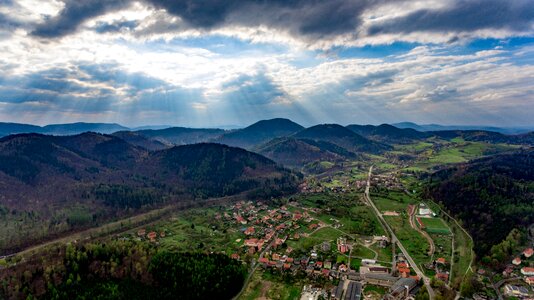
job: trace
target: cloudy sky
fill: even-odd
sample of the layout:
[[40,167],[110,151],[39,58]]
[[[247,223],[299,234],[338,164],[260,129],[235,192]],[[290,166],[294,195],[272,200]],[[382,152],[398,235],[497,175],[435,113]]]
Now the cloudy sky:
[[204,126],[245,125],[260,119],[286,117],[306,125],[326,122],[372,124],[412,121],[420,123],[464,124],[509,126],[534,125],[534,0],[288,0],[138,0],[0,0],[0,121],[41,124],[79,121],[100,122],[117,122],[129,126],[164,124],[199,127]]

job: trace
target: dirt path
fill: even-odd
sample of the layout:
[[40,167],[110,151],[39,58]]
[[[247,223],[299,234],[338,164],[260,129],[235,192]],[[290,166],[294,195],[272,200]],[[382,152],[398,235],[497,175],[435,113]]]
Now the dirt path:
[[435,252],[435,245],[433,240],[430,236],[426,231],[420,229],[415,223],[415,214],[416,208],[414,205],[410,205],[408,208],[410,225],[413,229],[417,231],[424,236],[427,240],[430,246],[430,248],[428,252],[428,254],[431,258],[431,260],[433,260],[433,256]]
[[271,286],[271,282],[267,281],[263,281],[262,283],[262,287],[260,295],[257,299],[258,300],[268,300],[269,298],[267,296],[267,292],[270,288]]

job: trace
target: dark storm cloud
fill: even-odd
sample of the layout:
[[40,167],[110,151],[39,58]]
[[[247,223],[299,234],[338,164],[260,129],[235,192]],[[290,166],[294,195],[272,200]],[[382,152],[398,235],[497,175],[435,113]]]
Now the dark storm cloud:
[[33,31],[34,35],[42,37],[51,38],[59,37],[73,33],[78,29],[78,26],[88,19],[101,15],[108,12],[117,10],[125,7],[129,4],[130,0],[116,0],[112,1],[102,0],[85,0],[81,1],[75,0],[70,0],[65,2],[65,7],[58,15],[47,19]]
[[[146,3],[160,9],[164,9],[169,13],[180,17],[189,27],[207,30],[226,25],[260,26],[260,25],[287,30],[294,34],[314,36],[322,36],[339,34],[354,31],[360,22],[359,17],[364,10],[377,4],[385,2],[387,0],[367,0],[355,1],[333,0],[326,1],[292,0],[273,0],[269,1],[255,0],[231,0],[227,1],[213,0],[180,0],[176,1],[154,0],[142,0]],[[101,0],[80,1],[68,0],[65,4],[65,8],[56,16],[46,20],[33,31],[33,35],[51,38],[60,37],[74,32],[85,20],[128,6],[130,0],[113,1]]]
[[[351,34],[356,38],[364,33],[360,28],[362,13],[384,3],[392,3],[399,4],[406,0],[330,0],[326,1],[314,0],[230,0],[226,1],[214,0],[141,0],[153,7],[166,10],[171,15],[179,16],[182,21],[177,24],[162,24],[163,30],[182,30],[186,28],[209,30],[230,25],[256,27],[261,25],[289,32],[291,35],[307,39],[327,38],[343,34]],[[532,0],[458,0],[445,8],[436,10],[429,8],[419,10],[402,17],[376,24],[368,30],[367,35],[377,35],[383,33],[405,33],[425,31],[469,31],[488,28],[495,29],[509,29],[517,31],[531,30],[534,20],[534,5]],[[34,30],[33,35],[51,38],[63,36],[74,32],[84,21],[111,11],[115,11],[128,6],[132,0],[109,1],[105,0],[65,0],[65,7],[59,14],[46,20]],[[138,24],[129,21],[98,25],[95,31],[102,32],[118,31],[124,28],[134,29]],[[151,33],[149,28],[144,34]],[[156,27],[153,32],[158,32]]]
[[422,9],[402,17],[396,18],[387,22],[371,27],[368,33],[371,35],[386,33],[408,33],[418,31],[431,31],[435,32],[450,31],[470,31],[482,29],[506,29],[520,31],[531,29],[534,22],[534,2],[531,0],[511,0],[507,1],[499,0],[459,0],[451,7],[441,10]]

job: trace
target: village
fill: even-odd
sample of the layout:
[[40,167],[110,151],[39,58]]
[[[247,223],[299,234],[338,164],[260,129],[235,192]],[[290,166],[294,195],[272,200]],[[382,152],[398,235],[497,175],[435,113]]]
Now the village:
[[[386,235],[369,236],[348,232],[347,223],[329,215],[329,209],[323,209],[290,199],[280,204],[275,204],[271,201],[241,201],[209,212],[210,230],[201,229],[204,235],[220,234],[232,238],[227,247],[219,248],[211,244],[211,251],[222,252],[247,265],[250,273],[269,274],[270,280],[293,278],[301,285],[300,300],[327,299],[412,299],[425,285],[413,265]],[[430,258],[419,262],[426,275],[448,286],[453,267],[451,241],[451,230],[426,203],[387,199],[374,195],[373,199],[385,220],[393,226],[398,219],[410,220],[411,231],[406,234],[429,238],[429,246],[424,256]],[[333,187],[312,181],[301,184],[301,192],[312,196],[326,193],[346,195],[349,191],[360,193],[367,183],[363,180],[341,180],[341,186]],[[531,286],[534,280],[534,269],[530,267],[532,252],[531,247],[517,257],[505,271],[507,279],[522,276],[525,283]],[[408,193],[395,174],[389,173],[371,177],[372,184],[381,188]],[[143,228],[137,231],[137,237],[158,244],[174,238],[172,231],[156,228],[149,230]],[[523,298],[530,296],[531,292],[520,285],[507,283],[502,286],[503,295]],[[408,230],[410,226],[399,228],[394,226],[394,232],[402,238],[402,230]],[[180,225],[194,231],[192,222]]]

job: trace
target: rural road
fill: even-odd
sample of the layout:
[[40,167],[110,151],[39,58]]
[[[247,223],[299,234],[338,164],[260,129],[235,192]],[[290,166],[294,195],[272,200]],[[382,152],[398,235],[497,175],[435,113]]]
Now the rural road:
[[402,244],[397,238],[395,234],[389,225],[385,220],[380,212],[375,205],[371,199],[369,194],[371,178],[372,174],[373,167],[372,165],[369,169],[367,184],[365,191],[365,198],[373,208],[377,216],[387,229],[392,237],[391,241],[396,244],[408,261],[417,274],[423,281],[428,291],[430,300],[435,299],[435,293],[430,284],[430,279],[420,270],[418,266],[409,254]]
[[435,245],[433,240],[427,232],[422,230],[416,225],[415,220],[415,215],[416,207],[414,206],[409,206],[409,217],[410,225],[413,229],[417,231],[426,238],[430,246],[430,248],[428,254],[431,257],[433,257],[435,250]]

